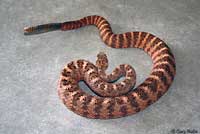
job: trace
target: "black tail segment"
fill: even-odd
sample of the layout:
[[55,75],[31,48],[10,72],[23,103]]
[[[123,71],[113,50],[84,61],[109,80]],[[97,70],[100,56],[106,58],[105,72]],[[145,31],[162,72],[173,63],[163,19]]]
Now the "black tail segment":
[[24,35],[30,35],[43,33],[57,30],[60,30],[61,28],[62,23],[49,23],[47,24],[39,25],[31,27],[25,27],[24,30]]

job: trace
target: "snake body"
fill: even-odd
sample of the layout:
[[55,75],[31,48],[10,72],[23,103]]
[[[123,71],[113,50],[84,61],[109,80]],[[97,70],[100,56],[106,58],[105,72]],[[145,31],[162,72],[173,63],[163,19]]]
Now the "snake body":
[[[32,27],[24,28],[25,34],[32,34],[45,32],[53,30],[70,30],[79,28],[88,25],[95,25],[99,29],[100,37],[107,46],[114,48],[138,48],[143,50],[151,56],[153,63],[153,67],[148,78],[133,90],[131,89],[135,84],[135,70],[129,65],[121,65],[117,68],[109,75],[104,74],[107,67],[107,62],[106,55],[100,53],[95,66],[87,60],[79,60],[71,62],[65,66],[61,73],[58,86],[58,94],[63,103],[71,110],[77,114],[88,118],[105,119],[117,118],[134,114],[144,109],[156,101],[168,90],[174,79],[176,71],[175,59],[170,49],[164,41],[150,33],[137,31],[120,34],[114,34],[108,21],[104,18],[100,16],[95,15],[93,16],[88,16],[78,20],[61,23],[51,23]],[[94,96],[87,93],[80,89],[78,83],[80,80],[84,80],[98,96]],[[125,77],[124,81],[114,84],[110,81],[117,79],[117,77],[122,75],[126,76]]]

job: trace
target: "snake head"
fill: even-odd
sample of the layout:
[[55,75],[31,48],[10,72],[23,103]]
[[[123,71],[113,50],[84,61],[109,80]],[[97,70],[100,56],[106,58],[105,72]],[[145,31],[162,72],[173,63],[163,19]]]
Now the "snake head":
[[107,56],[104,52],[100,52],[97,56],[96,65],[98,68],[102,70],[106,70],[108,67],[108,61]]

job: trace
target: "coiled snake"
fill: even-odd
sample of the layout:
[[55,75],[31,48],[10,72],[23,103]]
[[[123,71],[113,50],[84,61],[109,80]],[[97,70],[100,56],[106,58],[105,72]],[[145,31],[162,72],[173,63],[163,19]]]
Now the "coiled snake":
[[[136,31],[132,32],[128,32],[121,34],[114,34],[107,20],[100,16],[95,15],[93,16],[88,16],[76,21],[70,21],[62,23],[52,23],[24,28],[24,34],[34,34],[61,29],[62,31],[76,29],[88,25],[95,25],[99,30],[101,38],[106,45],[113,48],[139,48],[143,50],[151,56],[153,63],[153,68],[148,78],[133,90],[132,88],[135,84],[136,78],[134,69],[129,65],[123,64],[116,68],[110,75],[106,75],[105,71],[108,66],[108,61],[106,55],[103,53],[99,53],[97,57],[96,66],[88,61],[82,60],[73,61],[66,65],[62,71],[58,86],[58,94],[63,103],[71,110],[77,114],[89,118],[106,119],[117,118],[134,114],[144,109],[159,99],[168,89],[172,83],[176,72],[175,59],[169,47],[159,38],[149,33]],[[98,96],[94,96],[87,93],[80,89],[78,83],[80,80],[84,80]],[[111,82],[124,74],[125,78],[122,82],[115,84]]]

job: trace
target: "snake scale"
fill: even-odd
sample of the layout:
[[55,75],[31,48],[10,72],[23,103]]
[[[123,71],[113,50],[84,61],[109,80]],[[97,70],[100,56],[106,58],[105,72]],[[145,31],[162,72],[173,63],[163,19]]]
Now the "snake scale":
[[[79,115],[89,118],[102,119],[118,118],[134,114],[144,109],[156,101],[168,90],[174,79],[176,71],[175,59],[170,49],[164,41],[150,33],[137,31],[118,34],[113,33],[109,22],[101,16],[94,15],[92,16],[88,16],[78,20],[59,23],[52,23],[24,28],[24,32],[26,35],[46,32],[56,30],[63,30],[61,31],[76,29],[88,25],[94,25],[98,28],[101,38],[106,45],[113,48],[138,48],[143,50],[151,56],[153,63],[153,67],[149,76],[145,81],[135,88],[133,89],[136,80],[135,71],[130,65],[123,64],[118,67],[109,75],[105,74],[105,71],[108,66],[108,61],[106,55],[103,53],[99,53],[97,57],[96,65],[93,64],[85,60],[72,61],[65,66],[61,73],[58,86],[58,94],[63,103],[72,111]],[[85,81],[98,96],[95,96],[87,93],[81,89],[77,83],[81,80]],[[124,80],[115,84],[111,82],[122,75],[126,76]]]

